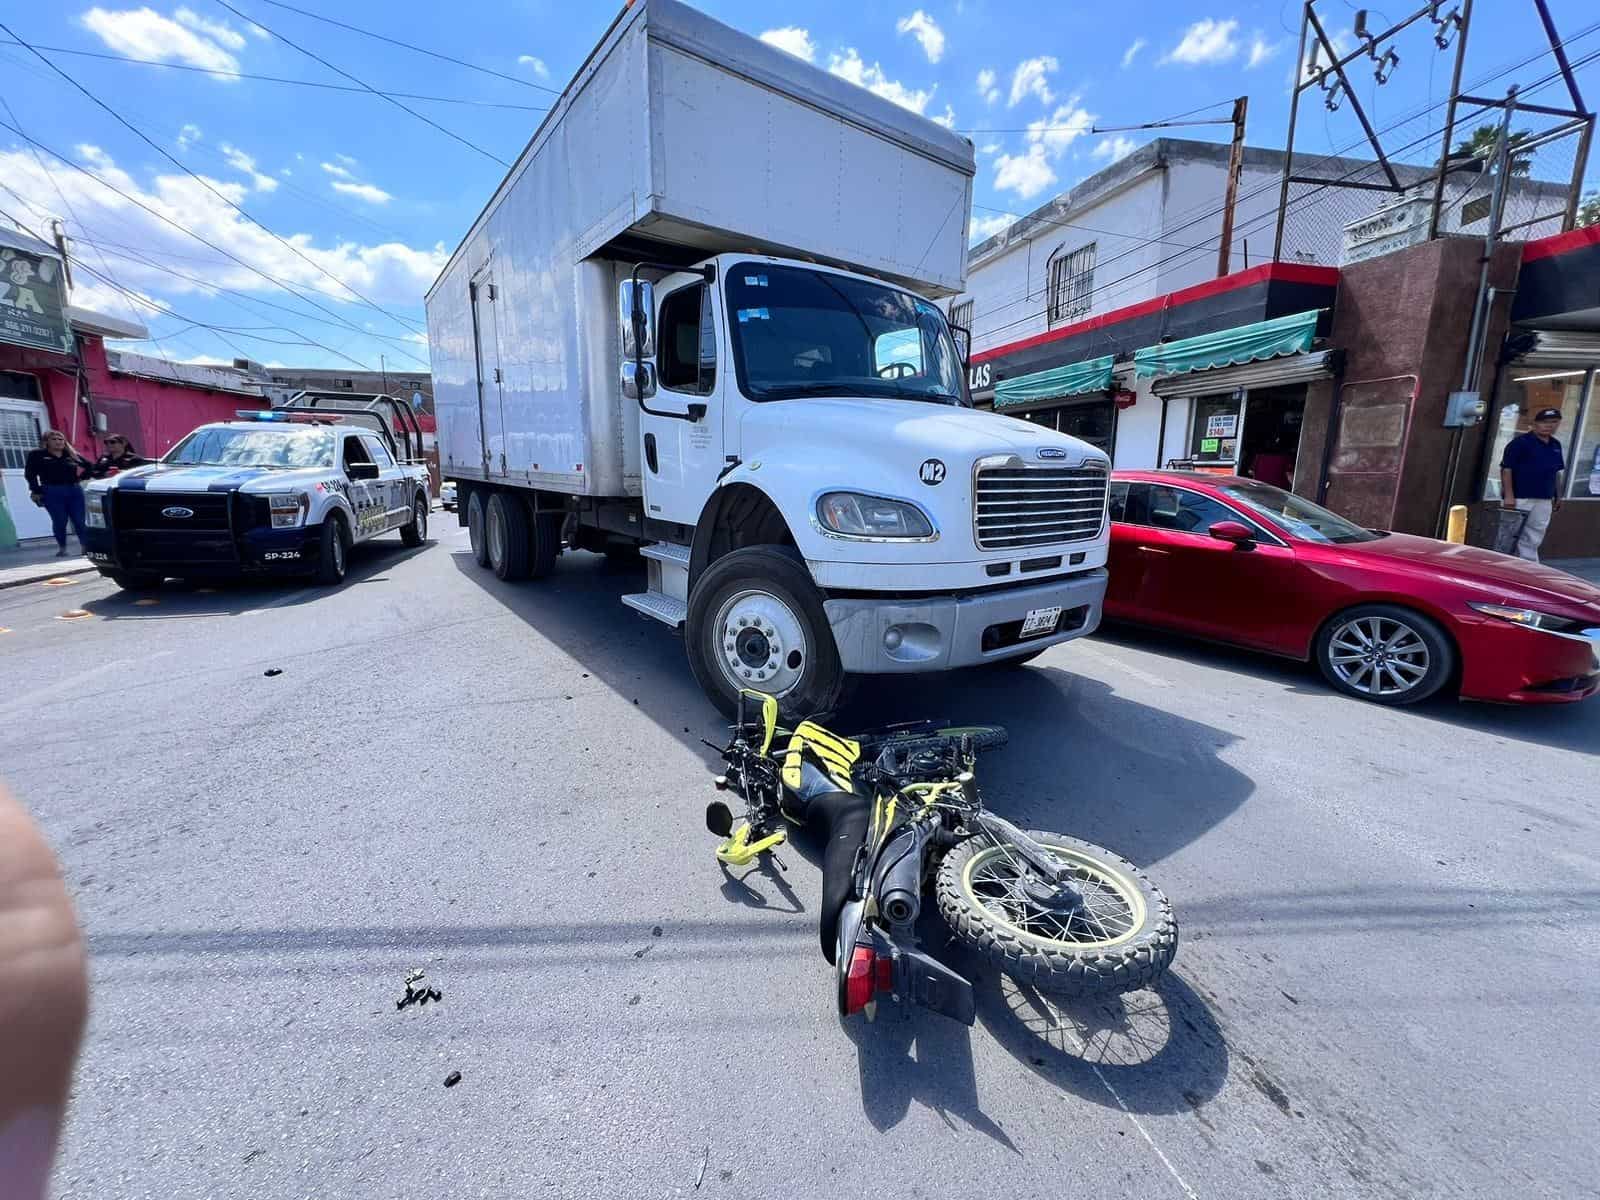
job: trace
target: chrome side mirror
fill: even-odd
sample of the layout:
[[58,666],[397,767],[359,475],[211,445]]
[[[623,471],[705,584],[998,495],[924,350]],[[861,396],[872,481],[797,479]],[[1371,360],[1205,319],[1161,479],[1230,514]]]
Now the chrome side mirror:
[[622,387],[626,398],[641,401],[654,395],[656,391],[657,381],[654,363],[647,361],[637,362],[630,358],[623,362],[621,368]]
[[622,355],[625,360],[651,359],[655,353],[655,312],[653,283],[628,279],[619,284],[619,319],[621,330]]

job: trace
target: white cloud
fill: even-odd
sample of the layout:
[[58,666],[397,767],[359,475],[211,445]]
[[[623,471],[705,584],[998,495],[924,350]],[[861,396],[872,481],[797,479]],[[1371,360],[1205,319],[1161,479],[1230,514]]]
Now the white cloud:
[[1012,191],[1022,200],[1030,199],[1056,182],[1058,178],[1050,165],[1043,144],[1035,143],[1028,147],[1027,153],[1022,155],[1002,154],[995,159],[994,188],[999,191]]
[[[42,213],[69,206],[87,229],[116,230],[111,240],[139,248],[140,258],[183,263],[182,270],[205,281],[198,285],[104,245],[109,271],[96,254],[87,261],[130,289],[159,293],[202,293],[222,287],[283,300],[281,291],[252,271],[216,255],[179,230],[189,230],[271,276],[318,295],[322,303],[354,304],[350,294],[273,237],[213,195],[200,181],[178,172],[134,176],[97,146],[78,145],[74,154],[99,176],[179,227],[165,223],[81,172],[60,165],[47,173],[26,149],[0,150],[0,177]],[[284,229],[281,235],[306,258],[381,304],[414,308],[449,256],[445,247],[419,248],[395,241],[376,244],[321,240],[312,234]],[[207,178],[204,182],[237,204],[249,195],[242,183]],[[299,322],[310,330],[321,317]]]
[[279,185],[278,180],[257,171],[254,158],[228,143],[224,142],[219,144],[219,149],[230,166],[251,178],[256,190],[269,192],[275,190]]
[[1003,148],[1000,142],[996,141],[987,143],[979,148],[979,153],[987,155],[996,153]]
[[1137,148],[1137,143],[1131,138],[1121,135],[1105,138],[1096,145],[1091,153],[1094,158],[1107,160],[1110,164],[1125,157]]
[[517,60],[520,65],[529,66],[537,77],[543,79],[549,79],[549,70],[543,60],[535,56],[523,54]]
[[895,80],[888,79],[878,63],[866,64],[855,49],[849,48],[842,54],[830,55],[828,70],[836,76],[869,90],[875,94],[918,114],[923,113],[935,90],[931,87],[925,91],[909,88]]
[[109,49],[124,56],[178,62],[212,71],[238,72],[239,61],[217,40],[147,8],[115,11],[94,7],[78,18],[85,29],[96,35]]
[[358,160],[350,155],[339,153],[334,156],[347,167],[353,167],[358,165]]
[[918,9],[908,16],[901,18],[896,25],[897,33],[902,35],[909,33],[913,34],[921,45],[929,63],[936,64],[942,59],[945,47],[945,34],[935,21],[922,10]]
[[816,46],[807,30],[801,27],[790,26],[768,30],[760,34],[760,40],[798,57],[807,62],[815,62]]
[[[80,266],[74,273],[74,282],[70,292],[70,304],[97,313],[129,316],[141,322],[161,315],[155,299],[133,288],[119,289],[95,278]],[[93,266],[99,270],[98,256]]]
[[1053,56],[1040,56],[1020,62],[1013,73],[1008,106],[1014,107],[1029,94],[1035,95],[1042,103],[1049,104],[1055,98],[1048,86],[1047,76],[1058,69],[1059,63]]
[[1077,138],[1089,132],[1094,122],[1094,115],[1081,108],[1074,97],[1045,118],[1029,123],[1027,137],[1030,143],[1042,146],[1052,158],[1059,159]]
[[1189,26],[1178,46],[1163,58],[1162,62],[1174,62],[1186,65],[1211,65],[1228,61],[1237,55],[1240,47],[1234,36],[1238,28],[1238,21],[1234,19],[1221,20],[1204,18]]
[[323,161],[320,165],[322,170],[336,178],[347,179],[351,178],[351,172],[345,167],[331,162]]
[[210,37],[214,41],[231,50],[241,50],[246,44],[246,39],[224,21],[217,21],[206,18],[185,7],[179,7],[173,14],[177,22],[200,34]]
[[991,215],[973,217],[969,233],[969,241],[974,244],[985,240],[1003,231],[1018,219],[1014,214],[995,214]]
[[378,204],[387,204],[393,196],[375,185],[337,180],[330,185],[335,191],[358,198],[369,203]]
[[1146,39],[1138,37],[1129,46],[1122,56],[1121,65],[1124,69],[1130,67],[1138,53],[1149,44]]
[[185,150],[192,144],[202,139],[202,131],[199,126],[192,123],[186,123],[182,127],[176,140],[176,144],[180,150]]
[[953,129],[956,121],[956,115],[950,105],[946,103],[944,115],[939,116],[935,116],[931,118],[935,123],[943,126],[948,129]]
[[1260,33],[1253,34],[1245,69],[1254,69],[1275,56],[1281,50],[1281,43],[1268,43]]
[[1000,92],[997,83],[997,76],[995,70],[984,68],[978,72],[976,83],[977,90],[986,104],[991,106],[999,100]]

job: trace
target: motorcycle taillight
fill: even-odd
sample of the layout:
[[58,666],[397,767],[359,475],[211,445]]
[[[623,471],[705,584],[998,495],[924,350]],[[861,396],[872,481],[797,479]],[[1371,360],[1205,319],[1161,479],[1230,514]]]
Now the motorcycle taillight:
[[[871,946],[858,944],[854,947],[847,971],[845,991],[845,1015],[852,1015],[861,1011],[872,1001],[879,974],[877,965],[879,961]],[[892,966],[892,961],[885,959],[881,961]]]

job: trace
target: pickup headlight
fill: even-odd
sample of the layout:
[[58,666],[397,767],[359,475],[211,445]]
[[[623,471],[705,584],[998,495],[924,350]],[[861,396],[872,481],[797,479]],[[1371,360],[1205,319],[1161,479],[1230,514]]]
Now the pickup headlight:
[[1484,602],[1469,602],[1469,606],[1476,611],[1526,627],[1552,632],[1573,632],[1582,628],[1583,622],[1546,613],[1531,609]]
[[107,496],[102,492],[89,492],[85,497],[86,526],[90,528],[98,528],[103,529],[107,527],[105,507]]
[[295,528],[301,525],[309,508],[309,497],[304,494],[274,494],[267,497],[273,528]]
[[819,497],[817,504],[817,519],[824,530],[846,537],[905,539],[932,538],[935,532],[930,518],[917,506],[909,502],[850,492],[828,492]]

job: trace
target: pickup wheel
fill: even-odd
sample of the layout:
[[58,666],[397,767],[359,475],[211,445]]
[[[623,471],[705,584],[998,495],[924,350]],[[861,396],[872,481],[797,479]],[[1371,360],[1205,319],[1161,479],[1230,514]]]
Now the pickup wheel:
[[690,598],[685,630],[686,649],[692,672],[709,698],[727,715],[734,715],[741,688],[776,695],[785,720],[809,716],[835,708],[843,691],[845,677],[818,589],[804,565],[776,546],[739,549],[715,561],[696,582]]
[[496,492],[490,498],[485,515],[484,526],[489,566],[500,580],[510,581],[526,579],[530,574],[530,523],[527,507],[518,497],[504,492]]
[[408,547],[421,546],[427,539],[427,526],[430,503],[425,493],[419,491],[413,501],[412,520],[400,529],[402,543]]
[[466,502],[466,522],[472,554],[479,567],[486,567],[490,565],[486,532],[486,504],[483,491],[473,487],[469,492]]
[[334,511],[324,520],[320,537],[316,577],[317,582],[326,585],[340,584],[346,576],[348,553],[352,540],[342,512]]

